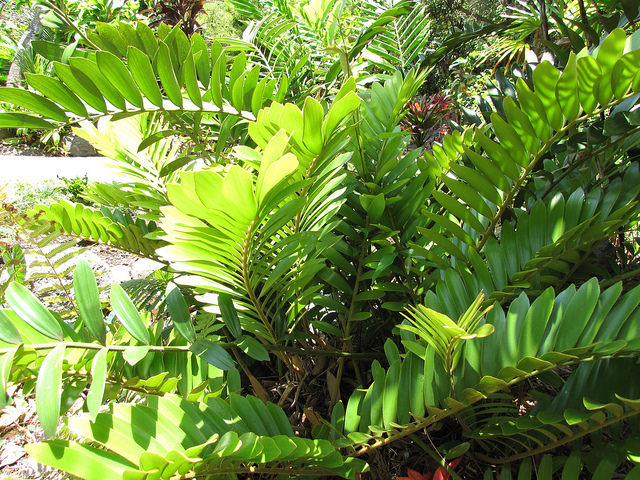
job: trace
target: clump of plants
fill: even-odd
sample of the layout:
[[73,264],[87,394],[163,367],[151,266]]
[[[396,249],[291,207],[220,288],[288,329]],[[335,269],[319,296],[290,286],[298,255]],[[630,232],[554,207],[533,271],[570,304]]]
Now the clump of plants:
[[61,192],[66,198],[72,202],[87,205],[92,205],[92,202],[86,198],[85,194],[87,191],[89,186],[87,174],[82,177],[58,177],[64,184],[61,188]]
[[16,182],[12,187],[12,204],[20,211],[25,212],[32,208],[35,204],[49,204],[54,203],[63,197],[63,193],[61,190],[61,182],[58,180],[46,180],[36,183]]
[[423,95],[412,100],[408,103],[406,112],[402,120],[401,124],[407,131],[411,133],[411,139],[413,144],[419,147],[429,147],[436,141],[440,140],[450,129],[448,123],[457,119],[456,110],[454,102],[445,95],[439,92],[432,95]]

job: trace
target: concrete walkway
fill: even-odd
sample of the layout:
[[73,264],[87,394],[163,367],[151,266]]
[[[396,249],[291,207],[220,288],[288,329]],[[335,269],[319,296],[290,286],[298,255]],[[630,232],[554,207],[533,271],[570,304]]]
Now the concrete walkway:
[[0,186],[6,183],[22,182],[27,183],[35,183],[47,180],[56,180],[58,176],[70,178],[87,176],[90,181],[121,181],[125,178],[118,174],[116,170],[107,164],[111,161],[105,157],[58,157],[1,155],[0,160]]

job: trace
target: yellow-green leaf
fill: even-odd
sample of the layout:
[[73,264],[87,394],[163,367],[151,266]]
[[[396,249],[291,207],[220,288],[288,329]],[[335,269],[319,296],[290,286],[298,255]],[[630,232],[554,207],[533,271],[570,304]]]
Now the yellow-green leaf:
[[292,153],[288,153],[270,165],[265,173],[263,182],[260,186],[260,189],[256,192],[258,197],[258,202],[261,203],[268,193],[276,186],[294,172],[295,172],[299,164],[296,156]]
[[228,207],[234,216],[240,216],[244,219],[249,221],[253,219],[257,212],[257,206],[256,199],[253,192],[253,184],[252,175],[247,171],[234,164],[223,179],[222,186],[222,192],[225,198],[229,202]]
[[577,62],[576,55],[572,52],[561,76],[556,86],[556,97],[559,104],[567,121],[571,122],[578,116],[580,109],[577,87]]
[[61,401],[62,383],[62,364],[65,351],[65,344],[60,344],[51,351],[49,353],[41,364],[36,383],[36,410],[42,427],[46,435],[50,437],[54,436],[57,429]]
[[12,344],[18,345],[22,343],[22,339],[18,331],[15,327],[11,321],[4,312],[0,309],[0,341]]
[[149,353],[149,348],[148,344],[143,346],[132,346],[125,349],[123,353],[123,357],[127,363],[128,363],[132,366],[136,365],[139,362]]
[[146,345],[150,344],[150,338],[148,330],[135,306],[129,297],[119,284],[114,283],[111,287],[110,298],[113,310],[128,332],[136,339]]
[[602,75],[601,69],[597,61],[591,56],[582,57],[577,60],[577,70],[578,82],[577,84],[579,100],[585,112],[589,114],[594,110],[598,103],[596,95],[596,89]]
[[303,137],[306,147],[317,156],[322,150],[323,145],[322,126],[324,118],[324,111],[322,106],[318,101],[311,97],[307,97],[304,104],[303,111]]
[[93,271],[87,261],[83,260],[78,263],[74,273],[74,289],[82,320],[87,329],[100,343],[104,344],[106,337],[106,329],[102,312],[97,283]]
[[60,325],[51,312],[45,308],[43,304],[25,287],[15,282],[11,282],[5,293],[6,301],[17,315],[42,334],[52,339],[63,341],[64,337]]
[[361,102],[360,97],[354,92],[350,91],[345,96],[334,102],[324,120],[322,128],[322,133],[324,138],[327,138],[331,136],[338,125],[351,113],[357,109]]
[[135,465],[112,452],[68,441],[58,440],[44,442],[26,445],[27,452],[40,463],[54,467],[86,480],[122,480],[125,471],[137,469]]
[[544,61],[535,68],[533,75],[535,89],[534,92],[544,106],[546,117],[549,123],[554,130],[559,130],[563,125],[564,117],[561,109],[556,99],[556,87],[559,76],[558,70],[548,61]]
[[87,396],[86,402],[92,421],[95,421],[97,415],[100,407],[102,404],[107,375],[107,360],[108,348],[102,348],[94,357],[92,361],[91,374],[91,384]]

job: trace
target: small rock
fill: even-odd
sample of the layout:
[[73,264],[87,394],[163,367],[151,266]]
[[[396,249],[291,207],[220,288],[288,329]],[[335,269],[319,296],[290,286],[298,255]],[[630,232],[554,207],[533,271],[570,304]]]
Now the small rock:
[[0,140],[2,140],[16,136],[16,129],[8,128],[0,128]]
[[165,266],[164,264],[150,259],[143,258],[134,262],[131,268],[131,278],[136,279],[146,278],[150,274],[155,271]]
[[90,142],[84,139],[73,134],[72,134],[67,137],[69,144],[68,150],[71,157],[93,157],[99,155],[97,151]]

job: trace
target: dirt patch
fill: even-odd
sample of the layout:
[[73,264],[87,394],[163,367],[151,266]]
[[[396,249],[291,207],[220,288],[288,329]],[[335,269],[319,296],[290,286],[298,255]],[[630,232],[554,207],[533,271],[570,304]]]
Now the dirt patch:
[[4,143],[0,143],[0,156],[43,156],[52,157],[67,156],[58,151],[48,151],[44,149],[33,146],[24,145],[20,144],[16,145],[12,145]]
[[24,448],[26,444],[35,443],[44,439],[44,432],[41,427],[36,414],[35,400],[33,395],[25,396],[19,387],[11,386],[8,393],[13,400],[13,405],[4,408],[0,417],[0,479],[7,478],[37,478],[41,480],[60,480],[66,478],[65,474],[54,469],[39,464],[29,456]]

